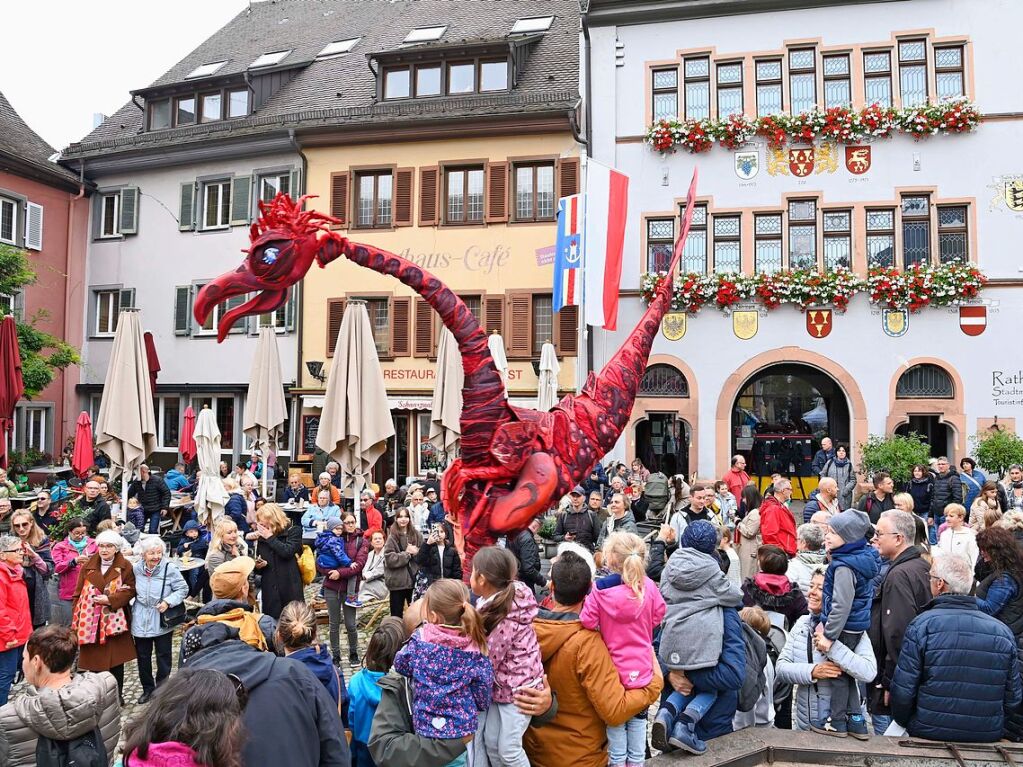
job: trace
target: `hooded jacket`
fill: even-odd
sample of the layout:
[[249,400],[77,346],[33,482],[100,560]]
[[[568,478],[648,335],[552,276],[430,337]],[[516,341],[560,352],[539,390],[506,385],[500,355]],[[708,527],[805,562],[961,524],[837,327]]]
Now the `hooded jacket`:
[[172,491],[180,491],[184,490],[189,486],[190,482],[188,478],[184,473],[180,472],[176,469],[169,469],[164,476],[164,480],[168,488]]
[[805,597],[808,593],[811,578],[815,568],[825,563],[826,556],[823,551],[814,552],[806,551],[800,551],[789,563],[786,574],[789,579],[797,584]]
[[799,618],[807,612],[807,603],[804,595],[796,583],[790,580],[787,575],[771,575],[762,572],[744,581],[742,586],[744,606],[758,606],[768,612],[777,612],[785,617],[785,631],[789,630]]
[[551,687],[557,696],[558,712],[550,722],[541,727],[530,726],[525,733],[523,744],[532,767],[605,767],[608,763],[606,728],[621,725],[656,701],[663,686],[663,678],[657,665],[651,683],[642,689],[627,690],[622,686],[612,658],[599,634],[583,627],[576,613],[542,610],[533,624],[541,650],[543,663]]
[[794,518],[788,508],[772,495],[767,495],[759,508],[760,516],[760,531],[764,545],[775,545],[781,547],[790,558],[796,555],[796,528]]
[[[910,546],[893,559],[872,604],[869,636],[877,659],[878,673],[877,683],[885,689],[889,689],[902,646],[904,634],[909,624],[931,599],[929,580],[930,567],[927,561],[923,559],[919,548]],[[885,713],[876,705],[871,708],[872,713]]]
[[660,640],[659,658],[670,669],[685,670],[707,668],[716,664],[722,652],[723,634],[723,608],[738,608],[742,603],[742,594],[721,571],[719,561],[714,555],[704,553],[692,548],[679,548],[668,561],[661,576],[660,591],[667,605],[666,616]]
[[61,741],[73,739],[99,728],[108,756],[108,762],[112,764],[120,733],[120,712],[117,683],[110,673],[77,672],[72,678],[69,684],[58,689],[39,689],[27,684],[22,695],[0,708],[0,732],[6,736],[9,752],[5,767],[33,767],[36,763],[36,745],[39,736]]
[[[275,646],[276,621],[272,616],[256,614],[247,601],[228,599],[214,599],[200,609],[197,616],[222,616],[235,610],[252,613],[256,620],[266,646],[272,650]],[[179,650],[179,665],[186,663],[186,657],[197,651],[207,644],[203,639],[204,635],[212,637],[218,633],[217,625],[231,625],[234,629],[233,638],[238,638],[238,620],[198,624],[188,629],[182,637]]]
[[242,752],[242,762],[248,767],[259,765],[287,765],[291,767],[349,767],[350,755],[337,707],[317,677],[300,662],[257,650],[239,641],[229,640],[200,651],[188,660],[187,667],[211,669],[239,676],[248,693],[248,702],[242,716],[247,733]]
[[347,709],[347,696],[343,679],[332,662],[331,656],[325,643],[317,646],[311,646],[293,653],[287,657],[302,663],[317,677],[341,711]]
[[354,744],[359,743],[364,748],[368,744],[375,713],[380,702],[382,690],[378,683],[385,673],[362,669],[353,675],[348,686],[348,721],[352,732],[353,754],[353,759],[356,758]]
[[0,563],[0,647],[6,648],[13,641],[16,646],[24,645],[33,630],[30,612],[29,599],[24,579],[23,567],[19,565],[13,568],[4,563]]
[[[76,561],[79,553],[67,538],[53,545],[51,555],[54,562],[54,572],[59,576],[58,587],[58,599],[69,601],[73,599],[78,572],[81,567]],[[90,556],[96,553],[97,549],[94,539],[87,537],[83,555]]]
[[963,503],[962,482],[958,472],[950,470],[944,474],[935,475],[933,482],[933,490],[931,495],[930,512],[933,519],[943,518],[945,506],[950,503]]
[[[542,676],[543,670],[539,646],[532,624],[539,610],[531,589],[520,581],[514,581],[515,594],[509,613],[488,635],[488,653],[494,670],[493,700],[497,703],[512,703],[514,696],[513,688],[533,683]],[[484,605],[480,600],[476,606],[479,611]]]
[[873,596],[873,580],[880,568],[880,557],[876,550],[862,539],[831,549],[831,562],[825,575],[822,593],[821,619],[825,626],[825,634],[829,638],[836,641],[842,632],[855,632],[866,631],[870,625],[870,609]]

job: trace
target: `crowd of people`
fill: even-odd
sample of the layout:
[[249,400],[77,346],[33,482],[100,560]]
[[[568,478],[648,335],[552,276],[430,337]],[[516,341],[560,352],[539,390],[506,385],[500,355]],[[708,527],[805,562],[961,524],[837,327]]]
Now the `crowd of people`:
[[[762,494],[738,454],[718,481],[669,477],[640,463],[599,466],[541,520],[478,551],[465,569],[436,475],[343,498],[338,464],[328,463],[311,488],[293,473],[277,502],[258,496],[259,457],[220,471],[229,498],[223,514],[209,527],[170,497],[195,483],[182,464],[162,476],[143,467],[123,511],[99,474],[84,481],[67,515],[48,491],[16,513],[0,502],[0,694],[0,764],[110,764],[118,750],[124,765],[536,765],[641,765],[653,750],[701,755],[715,738],[746,726],[806,730],[833,737],[903,734],[948,741],[1023,740],[1020,654],[1023,650],[1023,469],[1013,465],[1002,483],[990,479],[967,457],[956,474],[945,457],[919,467],[899,493],[887,472],[873,475],[863,493],[846,448],[825,439],[813,463],[820,481],[796,520],[790,479],[775,474]],[[125,664],[134,660],[142,693],[130,721],[122,723]],[[383,614],[360,657],[360,612]],[[545,572],[536,535],[541,528],[558,551]],[[19,676],[26,683],[9,702],[9,691]]]

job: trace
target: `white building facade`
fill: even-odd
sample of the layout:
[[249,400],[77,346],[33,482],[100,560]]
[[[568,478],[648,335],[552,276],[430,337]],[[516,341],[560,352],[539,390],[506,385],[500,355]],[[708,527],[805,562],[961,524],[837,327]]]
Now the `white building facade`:
[[[664,269],[694,168],[700,171],[696,215],[685,254],[686,272],[755,272],[811,266],[828,273],[843,265],[865,278],[871,265],[941,264],[957,258],[977,266],[989,281],[970,306],[925,307],[918,312],[887,313],[859,293],[843,314],[827,304],[811,316],[788,304],[769,311],[760,303],[740,303],[727,313],[709,305],[657,335],[643,388],[615,455],[702,477],[721,477],[735,452],[743,452],[757,475],[776,471],[809,477],[809,459],[824,434],[851,445],[853,462],[868,435],[915,431],[927,437],[934,453],[958,459],[971,453],[971,436],[993,427],[1023,429],[1023,355],[1013,351],[1023,312],[1023,263],[1017,245],[1023,233],[1022,162],[1023,100],[1013,74],[1014,33],[1023,20],[1023,6],[1013,0],[904,0],[900,2],[800,2],[794,10],[753,12],[769,3],[671,1],[636,4],[614,0],[592,0],[586,19],[590,156],[630,176],[618,331],[591,330],[593,366],[597,370],[620,347],[646,306],[639,294],[643,273]],[[817,140],[772,152],[764,138],[754,137],[735,151],[716,145],[703,153],[658,153],[643,137],[656,118],[715,119],[740,110],[746,115],[801,112],[849,104],[856,111],[875,102],[896,108],[942,97],[966,97],[985,115],[976,132],[917,140],[903,133],[846,147]]]

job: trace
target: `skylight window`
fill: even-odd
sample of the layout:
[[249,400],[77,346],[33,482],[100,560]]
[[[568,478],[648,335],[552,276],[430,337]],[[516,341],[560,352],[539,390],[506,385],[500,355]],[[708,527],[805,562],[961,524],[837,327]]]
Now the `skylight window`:
[[548,31],[553,21],[554,16],[545,16],[543,17],[535,17],[520,19],[515,22],[510,33],[513,35]]
[[265,53],[261,55],[250,64],[250,68],[256,68],[274,65],[279,63],[291,53],[291,49],[287,50]]
[[220,70],[227,62],[226,60],[222,61],[204,64],[197,67],[188,74],[185,79],[189,79],[209,76]]
[[332,42],[327,45],[317,54],[317,58],[322,58],[350,52],[361,39],[361,37]]
[[444,26],[436,26],[417,28],[408,33],[403,43],[415,43],[439,40],[446,31],[446,25]]

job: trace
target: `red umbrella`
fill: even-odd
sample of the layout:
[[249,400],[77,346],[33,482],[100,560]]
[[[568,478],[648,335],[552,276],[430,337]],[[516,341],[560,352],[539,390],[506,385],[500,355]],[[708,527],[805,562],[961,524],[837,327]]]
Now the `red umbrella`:
[[157,387],[157,378],[161,369],[152,333],[147,331],[144,335],[144,343],[152,392],[155,396]]
[[95,459],[93,448],[93,433],[91,420],[88,412],[82,411],[77,420],[72,463],[72,468],[79,477],[85,478],[88,469],[94,465]]
[[22,367],[15,321],[13,316],[7,315],[0,324],[0,465],[6,468],[8,464],[7,447],[7,436],[13,429],[13,418],[16,405],[25,392],[22,376]]
[[180,439],[180,452],[186,463],[189,463],[195,459],[197,452],[197,448],[194,435],[196,416],[192,407],[188,406],[185,411],[183,428]]

